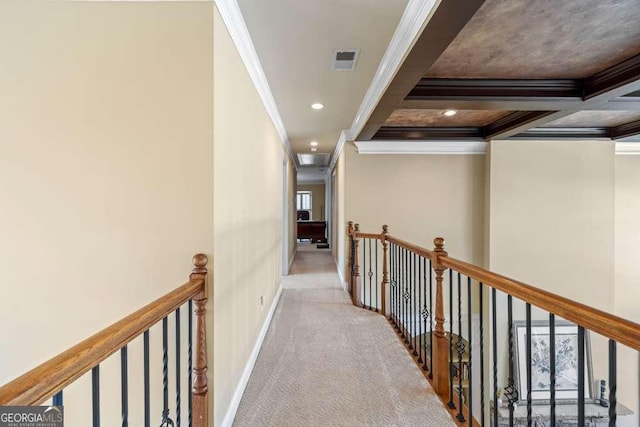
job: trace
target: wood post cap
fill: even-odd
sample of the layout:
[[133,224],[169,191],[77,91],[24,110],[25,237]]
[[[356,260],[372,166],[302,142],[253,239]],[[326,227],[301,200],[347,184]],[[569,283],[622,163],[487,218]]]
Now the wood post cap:
[[193,265],[198,269],[202,269],[205,268],[208,262],[208,258],[205,254],[199,253],[195,255],[194,254],[192,261]]
[[445,239],[441,237],[437,237],[434,239],[434,243],[436,250],[443,250],[444,248],[445,243]]
[[356,232],[359,232],[360,231],[360,227],[358,223],[357,222],[354,226]]
[[384,225],[382,226],[383,234],[388,234],[388,225]]

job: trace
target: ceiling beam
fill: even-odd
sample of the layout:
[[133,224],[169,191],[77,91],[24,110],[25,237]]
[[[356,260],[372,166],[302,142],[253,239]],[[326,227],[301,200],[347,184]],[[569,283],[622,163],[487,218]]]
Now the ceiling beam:
[[455,99],[461,97],[468,99],[481,99],[504,98],[516,100],[536,99],[541,98],[551,100],[559,100],[569,98],[582,99],[582,81],[578,79],[458,79],[436,78],[422,78],[404,99],[407,100],[442,99]]
[[640,120],[620,125],[615,127],[611,129],[611,137],[614,139],[619,139],[626,138],[638,135],[640,135]]
[[542,98],[530,98],[512,99],[508,98],[492,99],[458,97],[449,99],[405,100],[398,105],[398,109],[416,109],[439,110],[453,109],[458,110],[490,110],[513,111],[548,111],[571,110],[596,110],[619,111],[640,111],[640,97],[620,97],[602,104],[592,105],[586,105],[582,99],[565,99],[553,101]]
[[356,137],[360,140],[369,140],[374,136],[392,113],[436,61],[483,4],[486,0],[442,0],[393,80],[382,97],[360,133]]
[[564,140],[569,139],[578,139],[582,140],[587,139],[595,139],[610,140],[612,132],[611,128],[603,127],[581,128],[556,128],[549,127],[545,128],[532,128],[510,138],[513,139],[531,139],[535,140],[546,139],[560,139]]
[[610,101],[629,94],[640,89],[640,54],[613,66],[593,76],[583,80],[583,106],[577,110],[570,109],[537,115],[524,115],[513,121],[502,129],[492,124],[488,125],[485,134],[488,139],[505,139],[524,132],[529,129],[541,126],[552,121],[572,114],[580,110],[589,109],[597,109],[605,105]]
[[373,140],[433,140],[484,141],[483,131],[481,127],[411,127],[389,126],[383,126],[377,131]]

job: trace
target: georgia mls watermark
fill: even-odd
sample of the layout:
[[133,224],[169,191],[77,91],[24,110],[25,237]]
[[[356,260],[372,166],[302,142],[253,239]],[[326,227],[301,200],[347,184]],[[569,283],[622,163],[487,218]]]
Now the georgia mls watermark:
[[0,406],[0,427],[63,427],[64,421],[63,406]]

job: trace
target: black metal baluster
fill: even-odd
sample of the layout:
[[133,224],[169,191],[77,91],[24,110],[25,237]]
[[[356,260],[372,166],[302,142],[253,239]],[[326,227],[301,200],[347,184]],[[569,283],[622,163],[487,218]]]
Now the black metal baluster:
[[[378,289],[381,284],[378,275],[378,247],[377,240],[375,244],[374,243],[375,249],[375,299],[376,303],[375,310],[377,312],[379,312],[381,308],[381,303],[379,300],[379,293]],[[383,315],[385,314],[384,312]]]
[[526,303],[526,333],[527,337],[526,342],[526,359],[527,363],[526,370],[527,392],[527,426],[532,427],[533,420],[532,419],[532,370],[531,361],[532,357],[531,314],[531,304]]
[[100,371],[99,364],[92,369],[92,427],[100,427]]
[[585,345],[584,328],[578,325],[578,426],[585,426],[585,381],[584,377],[585,373],[585,353],[584,355]]
[[498,427],[498,389],[497,366],[497,293],[495,288],[491,288],[492,302],[492,351],[493,377],[493,426]]
[[395,291],[396,299],[395,297],[396,313],[396,328],[398,333],[402,332],[400,328],[401,322],[401,304],[400,285],[401,281],[400,272],[401,265],[400,256],[400,247],[396,245],[395,250],[395,268],[396,272]]
[[417,313],[418,315],[416,319],[418,330],[417,334],[418,338],[417,347],[418,345],[418,363],[421,364],[423,363],[424,351],[424,340],[422,327],[423,303],[423,288],[424,284],[423,279],[423,268],[424,260],[421,256],[417,258],[418,263],[417,280],[418,297],[417,308]]
[[483,286],[482,282],[478,282],[479,302],[479,313],[480,351],[480,378],[481,420],[480,425],[483,427],[485,424],[485,394],[484,371],[485,367],[484,362],[484,321]]
[[468,318],[468,392],[468,399],[467,403],[468,411],[468,417],[469,427],[473,427],[473,392],[472,369],[472,295],[472,285],[471,278],[467,277],[467,294],[468,302],[467,300]]
[[144,381],[144,419],[145,427],[150,427],[151,423],[150,408],[150,370],[149,366],[150,352],[150,344],[149,329],[143,333],[143,359]]
[[412,252],[411,255],[411,285],[410,289],[411,297],[410,304],[411,302],[411,319],[410,323],[411,327],[411,333],[413,342],[412,346],[410,342],[410,348],[413,347],[413,355],[416,356],[418,355],[416,343],[417,336],[416,329],[416,321],[418,317],[416,313],[417,302],[416,293],[416,264],[417,258],[416,254]]
[[53,406],[63,406],[63,391],[61,390],[53,396],[53,400],[52,402]]
[[460,422],[464,422],[465,418],[462,412],[463,406],[462,398],[463,394],[462,382],[463,378],[463,356],[465,349],[465,347],[462,336],[462,315],[461,311],[462,305],[461,282],[461,275],[458,271],[457,277],[458,319],[458,337],[456,345],[456,349],[458,354],[458,405],[458,413],[456,417]]
[[121,401],[122,423],[122,427],[128,427],[128,357],[127,344],[121,350]]
[[362,302],[362,307],[367,308],[366,302],[367,290],[365,273],[363,273],[367,271],[366,266],[367,262],[366,253],[366,239],[362,238],[362,259],[361,257],[362,266],[361,273],[362,271],[362,296],[361,294]]
[[398,285],[399,281],[398,272],[398,248],[394,243],[393,248],[393,267],[392,269],[394,273],[393,285],[394,289],[393,290],[394,300],[393,304],[394,310],[394,321],[397,331],[399,324],[399,311],[398,304],[399,300],[398,295]]
[[175,311],[175,335],[176,357],[176,423],[179,427],[181,424],[181,379],[180,346],[180,329],[181,331],[180,322],[180,306]]
[[394,324],[394,326],[397,325],[395,313],[395,294],[396,290],[395,287],[396,280],[395,273],[395,246],[392,242],[389,245],[389,253],[388,251],[389,259],[390,285],[390,317]]
[[509,412],[509,425],[510,427],[514,425],[514,406],[518,401],[519,394],[515,386],[514,375],[515,354],[514,351],[513,324],[513,306],[512,295],[507,295],[508,315],[508,327],[509,335],[508,339],[509,343],[509,353],[508,376],[508,384],[505,388],[505,396],[508,400]]
[[448,368],[449,372],[449,399],[448,406],[451,410],[456,408],[455,404],[453,400],[453,355],[453,271],[449,269],[449,321],[450,325],[449,332],[449,364]]
[[613,340],[609,340],[609,427],[616,427],[617,417],[617,355],[616,342]]
[[192,372],[193,368],[192,351],[193,329],[193,301],[190,299],[188,302],[188,427],[192,427],[192,403],[193,399],[192,388]]
[[556,422],[556,351],[555,328],[555,315],[550,312],[549,317],[550,345],[550,416],[550,425],[555,426]]
[[429,326],[429,358],[430,362],[429,367],[429,378],[433,379],[433,322],[432,312],[433,313],[432,307],[433,299],[433,277],[432,262],[433,261],[429,260],[429,308],[428,312]]
[[372,263],[372,239],[366,239],[368,240],[369,248],[369,269],[368,273],[369,281],[369,309],[373,311],[372,298],[372,282],[373,278]]
[[162,338],[163,352],[163,408],[161,426],[174,426],[173,422],[169,416],[169,398],[168,391],[169,383],[168,372],[168,318],[164,316],[162,323],[162,330],[163,334]]
[[408,328],[409,312],[409,305],[410,295],[408,291],[409,287],[409,259],[410,257],[408,252],[405,248],[404,253],[404,298],[405,302],[404,307],[404,332],[405,344],[410,344],[410,337]]

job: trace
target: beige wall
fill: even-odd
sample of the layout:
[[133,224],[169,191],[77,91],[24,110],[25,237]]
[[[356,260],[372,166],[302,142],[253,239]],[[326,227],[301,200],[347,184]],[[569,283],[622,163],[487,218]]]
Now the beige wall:
[[[0,384],[33,367],[187,281],[192,255],[197,252],[213,253],[213,214],[212,5],[207,3],[25,2],[0,2],[0,79],[0,232],[0,323],[4,325],[0,358]],[[108,379],[119,377],[119,362],[103,363],[103,425],[116,425],[119,421],[119,394]],[[90,384],[85,381],[64,391],[68,425],[90,425],[90,412],[79,418],[72,408],[89,395]],[[131,405],[131,425],[143,425],[136,405]],[[131,345],[130,360],[142,361],[137,345]],[[159,355],[159,334],[152,332],[152,350]],[[137,389],[132,391],[131,399],[142,399]],[[151,410],[160,415],[160,401]]]
[[318,221],[325,221],[325,184],[309,184],[297,183],[297,191],[310,191],[312,194],[312,207],[311,220]]
[[445,237],[449,253],[456,258],[475,263],[481,263],[483,256],[483,214],[484,157],[476,155],[359,155],[352,143],[345,146],[346,162],[346,219],[359,223],[362,232],[380,233],[382,224],[388,224],[391,234],[428,248],[433,248],[433,239],[438,236]]
[[[615,159],[615,284],[614,309],[615,314],[640,324],[640,266],[638,252],[640,237],[640,156],[617,155]],[[624,404],[630,406],[634,411],[634,416],[623,418],[630,427],[640,425],[638,398],[640,376],[638,372],[639,353],[618,345],[618,365],[622,370],[625,380],[620,383],[618,391],[620,398]]]
[[219,14],[216,11],[214,22],[214,136],[215,140],[214,153],[214,248],[215,252],[214,323],[214,425],[221,424],[281,281],[282,225],[283,151],[281,141],[251,81]]
[[491,149],[490,253],[492,270],[593,306],[606,310],[613,310],[614,244],[613,236],[614,218],[614,144],[598,141],[577,142],[547,141],[493,141]]

